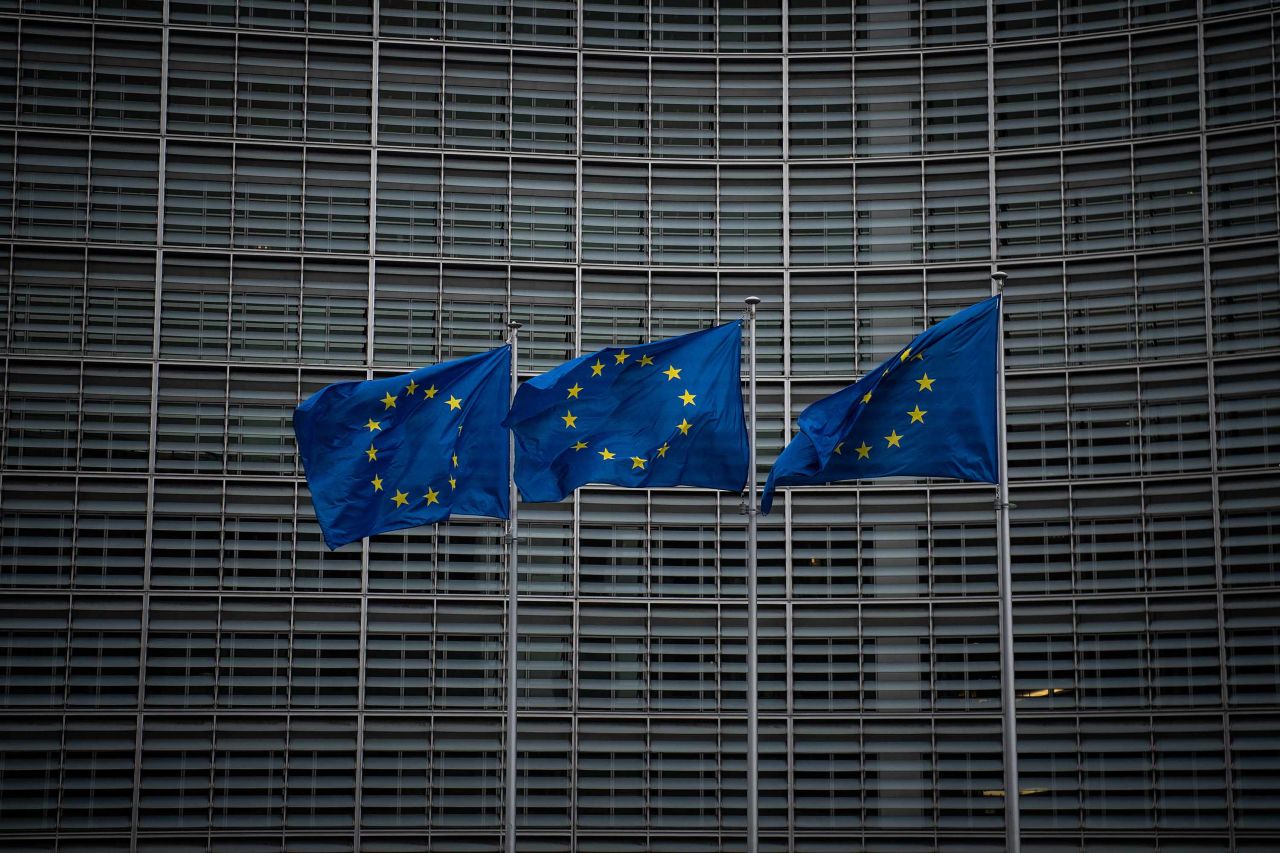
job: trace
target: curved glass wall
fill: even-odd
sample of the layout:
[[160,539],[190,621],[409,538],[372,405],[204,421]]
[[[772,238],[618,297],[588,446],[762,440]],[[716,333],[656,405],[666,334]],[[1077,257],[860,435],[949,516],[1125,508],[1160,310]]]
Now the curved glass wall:
[[[326,552],[295,457],[289,417],[298,400],[324,385],[467,355],[496,345],[508,313],[523,322],[520,368],[528,375],[604,345],[675,335],[738,316],[745,295],[760,295],[760,473],[768,469],[803,408],[881,361],[914,333],[988,294],[991,269],[1006,269],[1017,689],[1025,850],[1268,851],[1280,846],[1280,743],[1274,730],[1280,695],[1280,268],[1277,223],[1277,12],[1264,2],[1034,2],[769,0],[434,2],[8,0],[0,11],[0,321],[5,393],[1,509],[0,846],[13,850],[497,851],[501,846],[506,592],[499,525],[464,519]],[[947,482],[900,481],[793,491],[760,526],[762,851],[1001,851],[1004,846],[992,490]],[[734,495],[588,488],[563,504],[522,506],[519,786],[522,851],[745,850],[744,525]]]

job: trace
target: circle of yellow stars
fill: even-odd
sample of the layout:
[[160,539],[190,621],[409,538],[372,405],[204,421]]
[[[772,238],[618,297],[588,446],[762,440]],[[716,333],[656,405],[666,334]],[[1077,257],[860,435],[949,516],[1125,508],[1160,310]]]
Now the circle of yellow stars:
[[[691,412],[683,412],[690,406],[696,411],[698,395],[682,386],[684,392],[674,396],[682,402],[682,419],[672,427],[681,436],[687,436],[694,425],[689,419]],[[612,354],[614,364],[606,364],[607,353],[598,356],[595,362],[589,366],[591,370],[591,378],[603,378],[606,367],[622,367],[635,356],[624,349]],[[656,459],[663,459],[671,449],[670,441],[665,441],[662,445],[654,449],[649,456],[623,456],[623,465],[630,461],[630,470],[645,470]],[[566,414],[559,416],[566,429],[577,429],[578,416],[573,413],[569,401],[581,398],[580,394],[586,389],[576,382],[566,389]],[[682,368],[669,363],[667,369],[658,372],[665,376],[668,383],[682,379]],[[649,354],[643,354],[632,363],[638,367],[657,367],[654,359]],[[618,453],[603,446],[597,453],[605,463],[618,459]],[[569,446],[576,453],[590,448],[589,442],[579,439]]]
[[[391,410],[396,409],[401,397],[418,398],[418,393],[421,389],[420,399],[433,401],[441,391],[433,384],[425,388],[411,378],[398,395],[388,391],[380,400],[384,408],[378,416],[370,417],[364,426],[371,435],[369,447],[364,452],[369,463],[379,463],[377,440],[377,434],[383,430],[382,421]],[[415,498],[410,493],[395,487],[388,497],[396,510],[422,500],[424,506],[439,505],[442,492],[429,484],[425,493]],[[439,400],[447,406],[447,412],[457,412],[462,410],[463,399],[451,394]],[[383,477],[376,470],[370,482],[374,493],[386,493]],[[450,492],[457,489],[456,473],[451,472],[447,480]],[[451,455],[452,469],[458,468],[459,460],[456,452]],[[457,430],[460,434],[463,428],[459,423]]]
[[[903,447],[901,443],[907,434],[900,434],[894,427],[889,434],[882,437],[885,444],[884,450]],[[914,408],[905,413],[910,419],[907,426],[914,424],[925,425],[924,417],[929,413],[917,403]],[[913,380],[918,386],[918,393],[933,392],[933,386],[936,380],[930,377],[925,370],[920,378]],[[851,449],[857,453],[856,460],[870,460],[873,447],[863,438],[858,446]],[[924,357],[923,353],[912,353],[912,347],[907,347],[898,355],[899,364],[911,361],[923,361]],[[860,399],[861,404],[866,405],[870,404],[873,398],[873,390],[868,390]],[[846,441],[841,441],[834,449],[834,454],[843,456]],[[887,376],[892,368],[887,368],[883,373]]]

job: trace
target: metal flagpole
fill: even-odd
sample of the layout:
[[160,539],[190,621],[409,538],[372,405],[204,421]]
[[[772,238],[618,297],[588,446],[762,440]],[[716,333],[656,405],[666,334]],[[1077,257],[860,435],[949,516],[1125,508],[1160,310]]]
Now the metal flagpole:
[[996,382],[998,405],[997,427],[999,478],[995,502],[998,529],[999,591],[999,639],[1001,674],[1001,700],[1003,723],[1003,747],[1006,831],[1008,853],[1020,853],[1020,825],[1015,696],[1015,675],[1013,635],[1010,511],[1013,505],[1008,500],[1008,464],[1006,426],[1007,411],[1005,381],[1003,291],[1008,275],[996,270],[991,275],[995,292],[1000,298],[997,339]]
[[[517,617],[518,597],[517,524],[518,495],[514,477],[515,459],[515,443],[514,432],[508,432],[509,485],[509,515],[506,538],[509,582],[507,664],[506,750],[505,763],[506,830],[505,847],[506,853],[516,853],[516,805],[517,777],[516,768],[518,631]],[[513,403],[518,383],[517,374],[518,331],[523,325],[519,322],[509,318],[507,342],[511,345],[510,379],[510,398]]]
[[758,674],[757,553],[758,498],[756,448],[756,310],[761,301],[759,297],[746,297],[748,324],[748,443],[749,449],[746,562],[747,605],[747,813],[748,853],[758,853],[759,813]]

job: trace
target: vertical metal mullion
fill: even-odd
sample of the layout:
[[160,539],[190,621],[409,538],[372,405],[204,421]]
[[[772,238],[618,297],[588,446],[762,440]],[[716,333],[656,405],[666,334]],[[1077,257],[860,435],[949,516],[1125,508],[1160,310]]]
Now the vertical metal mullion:
[[[580,49],[576,57],[575,85],[576,97],[575,122],[575,194],[574,217],[575,236],[574,243],[574,259],[579,300],[577,304],[581,306],[582,251],[583,237],[582,233],[583,183],[584,168],[583,153],[583,80],[584,76],[583,53]],[[578,343],[575,353],[581,353],[581,310],[575,320]],[[582,15],[581,3],[578,14]]]
[[[230,135],[233,139],[238,135],[239,125],[239,112],[240,90],[239,84],[240,58],[239,54],[240,42],[240,32],[234,32],[232,40],[233,55],[232,60],[232,73],[233,81],[231,111],[230,119],[231,127]],[[165,3],[165,12],[168,16],[170,3]]]
[[[148,662],[149,624],[151,601],[151,575],[154,551],[154,531],[158,422],[161,325],[163,299],[163,265],[164,261],[167,151],[167,110],[170,55],[170,31],[167,25],[161,30],[161,60],[159,90],[159,129],[157,171],[156,241],[153,288],[148,439],[141,601],[142,608],[139,644],[139,679],[138,712],[135,734],[133,796],[130,829],[130,845],[136,849],[142,785],[143,737],[145,728],[146,676]],[[212,794],[212,759],[210,765],[210,798]],[[167,22],[169,4],[165,3],[163,13]]]
[[[514,48],[508,48],[505,52],[507,64],[507,90],[506,94],[507,108],[506,144],[508,176],[507,185],[507,240],[506,253],[508,261],[512,258],[511,245],[511,224],[512,218],[511,207],[512,185],[511,180],[514,169],[512,155],[515,151],[514,140],[514,127],[515,123],[514,104],[514,81],[516,65],[515,52]],[[514,4],[508,3],[509,14],[513,15],[512,8]],[[534,150],[532,144],[529,149]]]
[[[433,824],[433,812],[435,805],[435,777],[438,770],[436,763],[436,715],[432,713],[426,716],[428,728],[426,735],[427,766],[426,771],[425,809],[426,822],[429,827]],[[431,623],[433,638],[435,623],[435,601],[431,600]],[[431,652],[432,664],[431,668],[434,678],[434,669],[435,645],[433,641]],[[429,699],[434,702],[433,691]],[[428,841],[433,839],[428,835]],[[429,685],[428,690],[433,690]]]
[[[89,250],[86,245],[78,251],[80,262],[80,284],[82,299],[80,314],[80,326],[83,334],[80,343],[79,361],[75,363],[77,370],[77,381],[76,444],[74,458],[76,471],[81,468],[83,449],[83,434],[85,419],[85,370],[86,366],[84,346],[86,341],[83,335],[88,325],[88,258]],[[78,514],[79,477],[75,477],[75,486],[74,511]],[[78,524],[73,527],[72,538],[73,554],[78,532]],[[72,564],[71,585],[75,587],[75,566],[73,558]]]
[[[445,242],[446,215],[445,211],[446,191],[446,180],[448,172],[448,163],[446,155],[446,120],[448,113],[448,78],[449,46],[444,44],[441,48],[440,100],[441,107],[440,124],[440,138],[441,152],[439,156],[440,168],[437,240],[438,256],[443,259]],[[444,280],[442,259],[441,264],[440,289],[441,299],[443,305]],[[443,329],[439,329],[441,349],[437,351],[443,358]],[[438,328],[443,324],[437,322]]]
[[[379,106],[380,74],[380,44],[375,39],[371,54],[371,131],[369,217],[366,310],[366,323],[365,362],[367,367],[372,368],[375,359],[376,259],[379,157],[378,139],[380,115]],[[367,562],[363,567],[367,575]],[[375,8],[375,23],[377,17]]]
[[[1074,431],[1072,427],[1072,374],[1067,365],[1067,358],[1070,315],[1066,281],[1066,261],[1064,257],[1055,264],[1059,271],[1059,280],[1062,284],[1063,354],[1062,370],[1064,415],[1066,480],[1070,482],[1075,468],[1072,451],[1074,438]],[[1073,549],[1069,549],[1072,577],[1074,578],[1076,556]],[[1069,531],[1074,529],[1074,521],[1072,521]],[[1068,513],[1071,513],[1069,501]]]
[[[942,799],[940,781],[937,725],[938,719],[936,712],[936,689],[931,685],[932,699],[928,722],[930,743],[930,779],[933,790],[932,794],[933,822],[934,827],[938,827],[941,822]],[[930,632],[931,660],[936,660],[936,633],[934,629],[934,611],[937,601],[931,601],[927,604],[929,616]],[[936,684],[936,673],[931,673],[931,678]]]
[[[354,780],[353,826],[353,847],[356,853],[360,853],[362,845],[362,835],[361,831],[363,820],[362,810],[364,771],[364,752],[365,736],[367,680],[368,616],[368,572],[362,570],[361,583],[358,646],[358,662],[359,670],[357,687],[356,742]],[[362,552],[367,556],[369,549],[365,548]]]
[[1203,0],[1197,0],[1198,12],[1196,24],[1199,126],[1197,136],[1199,160],[1202,233],[1201,238],[1201,263],[1205,344],[1206,386],[1209,421],[1209,464],[1214,558],[1216,621],[1218,645],[1219,704],[1222,709],[1224,774],[1224,790],[1229,848],[1236,849],[1236,813],[1235,778],[1231,745],[1231,717],[1228,711],[1230,699],[1224,588],[1224,555],[1219,467],[1218,428],[1212,288],[1212,270],[1209,245],[1211,229],[1210,222],[1206,71]]
[[[91,131],[95,129],[94,124],[96,100],[95,96],[97,79],[97,45],[98,25],[93,22],[87,22],[90,30],[90,39],[89,62],[90,68],[88,92],[88,116],[89,120],[85,130]],[[87,237],[88,216],[86,216],[86,235]],[[85,140],[91,141],[88,132]],[[86,202],[87,206],[90,196],[86,195]],[[88,214],[88,206],[85,213]]]
[[[580,603],[576,590],[570,603],[571,613],[571,662],[569,706],[570,712],[570,761],[569,816],[571,839],[571,849],[578,850],[578,798],[580,762],[580,710],[577,698],[580,682],[579,678],[580,666]],[[577,518],[577,493],[575,489],[574,496],[574,517]]]
[[[372,27],[374,36],[370,54],[370,111],[369,204],[366,270],[365,366],[365,377],[372,379],[375,357],[376,259],[379,155],[378,142],[380,114],[380,42],[378,38],[380,23],[380,0],[372,0]],[[360,558],[360,621],[358,641],[359,680],[357,685],[356,744],[353,815],[353,846],[356,853],[362,848],[364,761],[367,710],[368,606],[370,551],[369,537],[361,539]],[[300,313],[299,338],[299,352],[301,356],[303,331],[302,317]],[[305,213],[305,190],[302,206]],[[305,228],[302,235],[305,246]],[[306,176],[304,168],[304,188]]]
[[984,52],[986,61],[987,143],[988,215],[989,229],[988,255],[991,262],[995,264],[999,253],[999,226],[997,196],[996,146],[997,140],[996,126],[997,106],[995,88],[996,73],[995,69],[994,24],[995,13],[994,0],[986,0],[986,10],[987,44]]
[[[287,840],[289,787],[291,782],[291,757],[292,737],[294,729],[293,723],[296,718],[290,710],[284,714],[285,726],[281,783],[280,826],[279,830],[282,848],[286,846]],[[285,707],[292,710],[292,659],[294,627],[294,614],[293,599],[290,595],[289,634],[290,638],[287,689],[289,693]]]

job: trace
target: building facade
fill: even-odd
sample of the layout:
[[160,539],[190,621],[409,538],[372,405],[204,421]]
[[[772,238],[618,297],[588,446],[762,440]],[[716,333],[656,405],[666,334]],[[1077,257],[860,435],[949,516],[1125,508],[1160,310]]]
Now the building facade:
[[[298,400],[330,382],[384,375],[497,346],[508,314],[523,322],[520,369],[527,375],[601,346],[675,335],[739,316],[745,295],[760,295],[760,475],[767,471],[802,408],[880,362],[920,329],[989,294],[991,270],[1005,269],[1018,713],[1024,850],[1271,851],[1280,848],[1280,296],[1277,219],[1277,10],[1252,0],[1026,2],[767,0],[433,2],[429,0],[3,0],[0,16],[0,254],[4,393],[0,629],[0,846],[9,851],[498,851],[502,842],[505,577],[500,524],[476,519],[386,535],[330,553],[323,548],[295,455],[289,417]],[[771,851],[1003,851],[994,502],[989,486],[900,481],[793,491],[761,525],[761,849]],[[522,505],[519,810],[521,851],[745,850],[744,521],[736,495],[587,488],[559,505]]]

